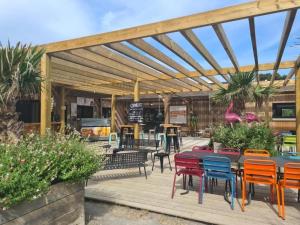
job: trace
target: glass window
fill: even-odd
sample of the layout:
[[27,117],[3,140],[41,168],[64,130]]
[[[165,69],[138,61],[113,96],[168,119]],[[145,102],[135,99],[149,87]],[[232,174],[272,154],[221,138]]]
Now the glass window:
[[273,103],[272,109],[273,113],[273,118],[295,118],[296,110],[296,108],[295,103]]

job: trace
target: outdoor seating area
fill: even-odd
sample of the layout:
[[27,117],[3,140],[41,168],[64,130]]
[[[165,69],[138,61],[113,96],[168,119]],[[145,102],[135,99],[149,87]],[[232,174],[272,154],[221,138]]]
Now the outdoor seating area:
[[[300,13],[300,0],[249,0],[239,4],[229,1],[195,1],[203,7],[194,14],[133,27],[82,37],[39,45],[16,42],[0,45],[0,224],[6,225],[19,224],[87,224],[90,218],[85,218],[85,203],[89,200],[119,205],[131,209],[144,210],[200,224],[248,225],[300,224]],[[111,12],[106,20],[126,23],[132,20]],[[172,8],[172,4],[156,1],[152,3]],[[80,10],[92,11],[93,7],[70,7]],[[103,4],[98,1],[81,1],[85,4]],[[89,21],[91,12],[83,13]],[[55,30],[53,24],[44,28]],[[186,8],[175,5],[179,11]],[[95,26],[85,26],[87,30]],[[102,215],[114,212],[109,210]]]
[[[186,137],[180,153],[170,153],[172,170],[166,170],[162,173],[158,170],[151,170],[152,160],[149,156],[146,169],[148,176],[147,181],[134,170],[118,171],[108,174],[101,171],[92,176],[86,189],[86,198],[114,203],[128,206],[195,220],[203,222],[223,224],[296,224],[300,220],[299,188],[299,168],[300,158],[293,158],[289,156],[271,156],[260,150],[250,149],[242,153],[233,149],[223,149],[217,152],[207,146],[209,139],[193,137]],[[158,160],[154,166],[160,168]],[[169,162],[164,162],[166,168]],[[282,220],[279,215],[287,220]],[[295,189],[284,189],[291,187]]]

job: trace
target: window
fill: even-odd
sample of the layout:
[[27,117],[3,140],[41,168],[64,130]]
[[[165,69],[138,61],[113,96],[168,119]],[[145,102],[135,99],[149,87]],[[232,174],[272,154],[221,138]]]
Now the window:
[[78,104],[77,109],[77,118],[93,118],[93,107],[91,106],[79,106]]
[[273,118],[295,118],[296,110],[296,108],[295,103],[273,103],[272,109],[273,113]]

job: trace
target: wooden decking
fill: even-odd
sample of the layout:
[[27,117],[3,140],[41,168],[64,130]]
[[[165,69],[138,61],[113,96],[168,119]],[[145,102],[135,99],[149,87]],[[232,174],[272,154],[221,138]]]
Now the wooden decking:
[[[154,172],[151,171],[150,160],[147,168],[148,177],[147,181],[144,176],[139,174],[138,169],[119,170],[109,171],[101,171],[94,175],[86,189],[86,198],[108,202],[151,211],[213,224],[274,224],[300,224],[300,204],[296,202],[297,195],[295,191],[291,190],[286,191],[286,220],[284,221],[277,216],[277,204],[270,204],[268,198],[269,188],[264,186],[255,187],[256,192],[254,200],[252,200],[251,205],[247,206],[245,212],[241,212],[241,200],[240,198],[235,201],[235,209],[231,210],[229,205],[223,198],[224,184],[220,180],[213,194],[207,193],[204,194],[204,201],[202,205],[197,203],[198,179],[194,178],[194,189],[185,194],[182,188],[182,177],[178,178],[176,183],[177,189],[174,199],[171,199],[171,189],[174,175],[174,171],[170,171],[167,163],[165,160],[165,169],[163,174],[161,174],[158,162],[156,162]],[[204,145],[208,141],[198,138],[185,138],[182,150],[190,150],[193,145]],[[240,188],[239,190],[239,198],[240,196]]]

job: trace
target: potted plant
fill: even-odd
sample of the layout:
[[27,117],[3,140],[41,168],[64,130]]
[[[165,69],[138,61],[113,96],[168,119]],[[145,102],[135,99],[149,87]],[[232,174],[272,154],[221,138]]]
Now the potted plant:
[[73,133],[66,136],[59,134],[49,134],[44,137],[37,135],[33,135],[20,138],[17,144],[0,144],[0,151],[1,158],[0,169],[0,224],[8,224],[12,221],[17,224],[47,224],[51,223],[64,224],[84,224],[84,181],[92,174],[98,170],[101,164],[101,159],[92,151],[86,149],[85,143],[80,140],[80,137]]

